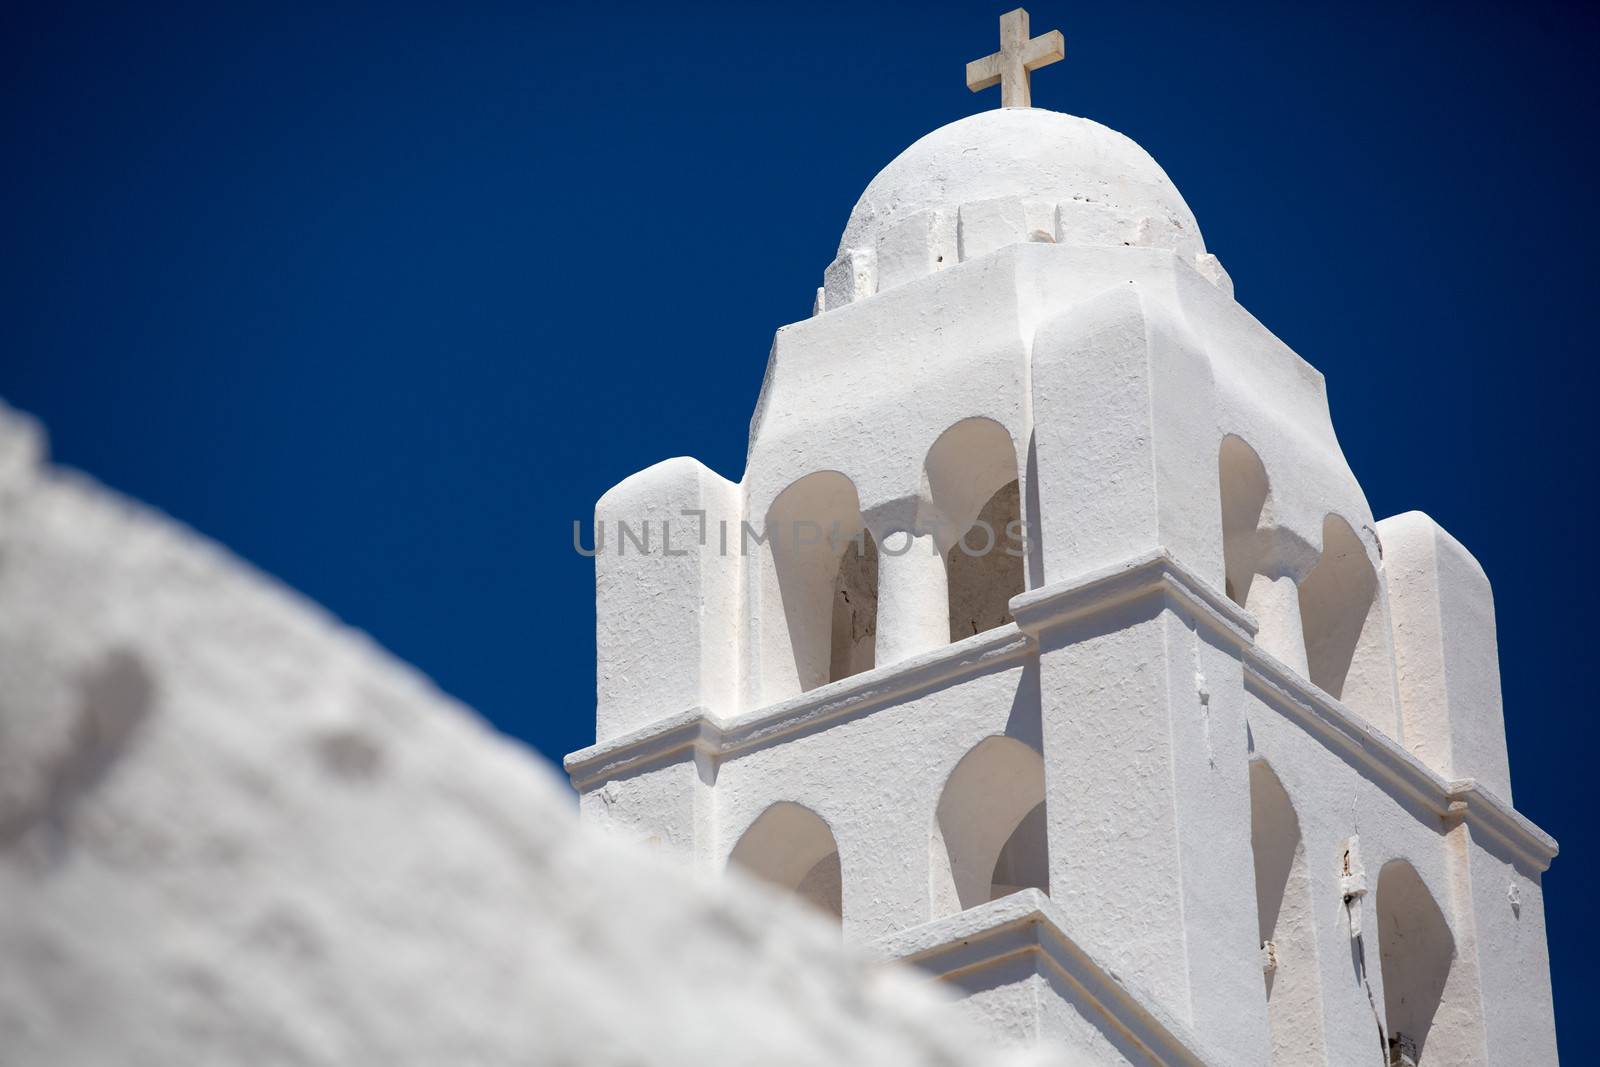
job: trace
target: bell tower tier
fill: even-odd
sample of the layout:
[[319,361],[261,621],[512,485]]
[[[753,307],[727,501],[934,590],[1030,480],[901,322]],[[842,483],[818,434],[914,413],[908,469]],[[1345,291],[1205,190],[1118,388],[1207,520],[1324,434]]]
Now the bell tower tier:
[[708,871],[740,870],[797,895],[852,941],[918,965],[964,994],[967,1008],[1011,1039],[1057,1043],[1093,1064],[1554,1063],[1556,1056],[1540,884],[1557,845],[1511,806],[1489,581],[1464,549],[1420,512],[1376,522],[1333,432],[1322,376],[1245,311],[1170,179],[1130,140],[1082,118],[1009,107],[964,119],[925,137],[877,176],[855,209],[810,318],[776,332],[737,484],[686,458],[651,466],[608,492],[596,508],[598,743],[566,759],[583,811]]

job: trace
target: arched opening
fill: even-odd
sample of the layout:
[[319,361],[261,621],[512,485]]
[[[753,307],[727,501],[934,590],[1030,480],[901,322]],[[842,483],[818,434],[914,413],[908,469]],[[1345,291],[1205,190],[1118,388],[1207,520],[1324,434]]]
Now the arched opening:
[[1330,514],[1324,522],[1322,557],[1300,587],[1301,612],[1311,681],[1334,697],[1341,697],[1376,598],[1378,579],[1363,544],[1344,520]]
[[1246,606],[1262,554],[1257,535],[1269,496],[1269,484],[1265,468],[1256,452],[1238,436],[1229,435],[1224,438],[1219,451],[1219,466],[1226,595],[1241,607]]
[[730,854],[729,867],[737,866],[769,883],[794,893],[813,907],[840,920],[842,916],[842,887],[840,861],[836,842],[827,824],[815,813],[802,805],[786,801],[772,804],[747,828]]
[[1465,1061],[1454,1058],[1447,1035],[1432,1032],[1442,1004],[1446,1001],[1455,948],[1454,938],[1442,912],[1416,871],[1403,860],[1388,862],[1380,872],[1377,889],[1377,909],[1382,980],[1391,1063],[1432,1064],[1444,1065]]
[[1021,508],[1021,493],[1015,446],[1008,431],[998,422],[985,418],[967,418],[947,429],[931,447],[925,460],[919,526],[933,532],[947,571],[949,639],[956,641],[1010,622],[1009,600],[1025,590],[1025,553]]
[[1251,838],[1254,863],[1259,938],[1273,1049],[1272,1062],[1283,1064],[1318,1063],[1326,1061],[1322,1024],[1322,1009],[1311,889],[1297,815],[1280,781],[1265,760],[1255,759],[1250,762]]
[[991,873],[989,899],[996,899],[1027,888],[1035,888],[1048,893],[1049,885],[1047,830],[1044,801],[1040,800],[1028,813],[1009,836],[1001,850]]
[[764,526],[783,609],[799,690],[804,691],[873,667],[876,629],[878,552],[865,528],[854,483],[838,472],[824,471],[805,476],[783,490],[768,509]]
[[872,669],[875,661],[879,557],[876,543],[869,531],[862,529],[858,537],[846,543],[835,574],[829,680],[838,680]]
[[931,900],[933,917],[952,914],[1028,887],[1048,892],[1049,884],[1044,764],[1039,752],[1012,737],[990,736],[979,743],[960,760],[947,781],[937,805],[931,851]]
[[949,589],[949,624],[951,641],[959,640],[1012,621],[1008,601],[1025,590],[1023,547],[1019,536],[1021,528],[1020,483],[1014,479],[995,492],[984,505],[974,523],[945,555]]
[[1394,722],[1394,685],[1385,624],[1380,608],[1378,575],[1365,544],[1344,519],[1330,514],[1324,521],[1322,557],[1300,585],[1299,598],[1309,680],[1335,698],[1340,699],[1379,726],[1392,729]]
[[1270,484],[1265,467],[1256,452],[1238,436],[1227,435],[1219,448],[1219,476],[1226,596],[1242,607],[1247,607],[1258,620],[1257,644],[1279,661],[1304,674],[1305,664],[1298,591],[1283,558],[1295,540],[1273,524]]

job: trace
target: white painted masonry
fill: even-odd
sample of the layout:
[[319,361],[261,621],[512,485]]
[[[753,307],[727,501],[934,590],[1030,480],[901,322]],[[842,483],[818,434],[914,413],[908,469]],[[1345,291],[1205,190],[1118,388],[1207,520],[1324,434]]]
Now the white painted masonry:
[[[1322,376],[1248,314],[1171,180],[1134,142],[1087,119],[1012,107],[956,121],[913,144],[874,179],[853,211],[810,318],[776,332],[739,483],[677,458],[630,477],[597,504],[598,743],[566,760],[586,817],[662,843],[699,870],[747,866],[840,917],[845,938],[941,974],[997,1032],[1070,1050],[1094,1064],[1554,1064],[1556,1056],[1540,879],[1557,845],[1511,806],[1489,582],[1464,548],[1417,512],[1376,523],[1334,436]],[[641,529],[676,552],[638,550]]]

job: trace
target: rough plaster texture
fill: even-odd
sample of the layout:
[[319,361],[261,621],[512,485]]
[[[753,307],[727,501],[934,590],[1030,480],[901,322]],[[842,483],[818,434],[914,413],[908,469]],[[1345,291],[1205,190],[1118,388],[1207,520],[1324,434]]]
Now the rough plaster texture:
[[[893,946],[953,984],[998,1032],[1067,1047],[1092,1063],[1384,1063],[1391,1041],[1436,1066],[1555,1062],[1540,882],[1556,843],[1510,806],[1489,583],[1462,548],[1421,515],[1377,522],[1338,445],[1321,374],[1246,312],[1166,174],[1130,140],[1082,118],[1009,108],[957,121],[914,143],[875,178],[854,209],[811,318],[777,330],[751,427],[746,469],[738,484],[717,480],[715,498],[768,539],[713,567],[713,584],[650,578],[649,559],[597,557],[604,619],[680,620],[681,662],[728,664],[712,683],[674,674],[669,685],[634,688],[628,730],[614,730],[603,686],[597,745],[567,759],[585,814],[668,844],[707,872],[797,848],[794,870],[772,880],[804,894],[798,869],[823,851],[836,855],[844,938]],[[979,517],[1016,513],[1025,542],[1020,562],[968,567],[949,551]],[[601,676],[659,659],[656,629],[603,625]],[[1035,870],[1050,915],[1028,919],[988,899],[1017,888],[1000,869]],[[632,499],[674,504],[691,496],[659,466],[624,482]],[[787,840],[767,813],[783,805],[807,810],[808,835]],[[870,574],[845,545],[867,535],[879,551]],[[876,657],[837,653],[872,631]],[[1054,930],[1006,951],[1022,927]],[[798,523],[841,532],[835,541],[800,534]],[[909,537],[938,551],[892,555]],[[838,610],[843,588],[857,589],[854,614]]]
[[1075,245],[1144,245],[1175,249],[1192,263],[1206,254],[1199,227],[1179,192],[1158,164],[1133,141],[1088,119],[1033,108],[1011,106],[954,122],[925,136],[902,153],[869,184],[851,215],[825,286],[829,309],[1019,242],[1033,241]]
[[1385,548],[1385,570],[1393,577],[1391,599],[1406,745],[1425,761],[1454,777],[1478,779],[1509,802],[1512,796],[1503,718],[1493,598],[1488,578],[1467,549],[1421,512],[1411,512],[1380,521],[1377,528]]
[[[688,706],[703,700],[731,699],[737,664],[721,650],[715,634],[719,621],[738,609],[732,598],[738,580],[740,557],[721,548],[730,519],[737,546],[738,504],[730,483],[692,459],[680,458],[663,462],[611,490],[597,505],[594,548],[610,565],[597,569],[597,675],[599,735],[606,738],[651,720],[662,701]],[[641,631],[657,635],[644,657],[633,636]],[[685,595],[693,599],[696,610],[686,615],[681,609]]]
[[921,982],[843,950],[836,931],[774,894],[739,882],[716,886],[576,820],[570,800],[542,764],[357,634],[190,532],[73,474],[41,465],[41,438],[29,421],[0,408],[0,1063],[14,1065],[328,1064],[972,1064],[1004,1061]]

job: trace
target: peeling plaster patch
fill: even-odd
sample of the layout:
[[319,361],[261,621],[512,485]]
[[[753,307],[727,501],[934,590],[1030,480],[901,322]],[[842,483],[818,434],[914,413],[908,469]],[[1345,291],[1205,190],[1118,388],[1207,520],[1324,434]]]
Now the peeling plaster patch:
[[1367,973],[1362,932],[1362,900],[1368,892],[1366,873],[1359,854],[1359,835],[1352,835],[1347,841],[1341,858],[1340,889],[1351,931],[1351,950],[1357,974],[1364,989],[1377,1031],[1380,1047],[1387,1057],[1388,1043],[1382,1018]]
[[1211,693],[1208,681],[1203,669],[1200,638],[1191,625],[1192,650],[1194,681],[1202,723],[1203,735],[1208,763],[1212,769],[1216,768],[1215,752],[1212,741],[1210,707]]
[[1362,937],[1361,900],[1368,891],[1366,873],[1359,856],[1359,835],[1353,835],[1347,842],[1342,856],[1340,880],[1342,899],[1349,917],[1352,938],[1358,939]]

